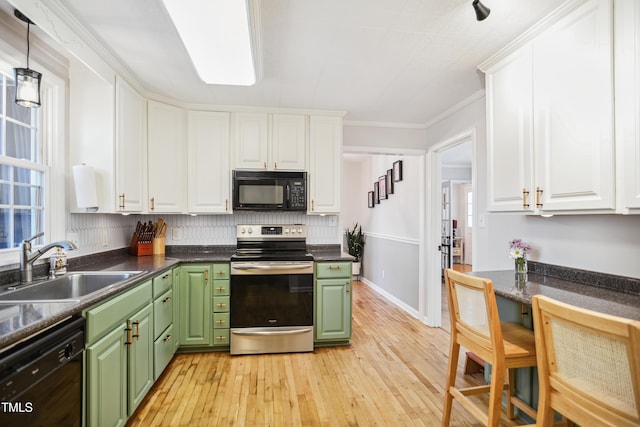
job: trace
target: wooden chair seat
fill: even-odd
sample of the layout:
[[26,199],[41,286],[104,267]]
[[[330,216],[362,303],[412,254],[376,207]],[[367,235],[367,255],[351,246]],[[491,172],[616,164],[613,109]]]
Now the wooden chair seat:
[[[450,307],[451,331],[451,340],[442,426],[449,426],[452,406],[454,398],[480,421],[487,426],[495,427],[499,425],[503,390],[507,390],[507,413],[510,418],[515,418],[514,406],[536,419],[536,411],[515,395],[515,368],[532,367],[537,363],[534,332],[519,324],[507,322],[500,324],[493,284],[490,280],[473,276],[447,269],[445,275]],[[455,383],[458,360],[461,346],[467,349],[492,365],[492,375],[491,384],[484,386],[457,388]],[[481,408],[476,401],[468,398],[481,393],[489,393],[489,408]]]

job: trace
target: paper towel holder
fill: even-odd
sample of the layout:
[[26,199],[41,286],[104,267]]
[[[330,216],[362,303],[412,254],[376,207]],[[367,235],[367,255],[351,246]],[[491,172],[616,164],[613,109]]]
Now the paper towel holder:
[[96,212],[99,210],[97,194],[96,176],[94,168],[84,163],[80,165],[74,165],[73,170],[74,184],[76,196],[76,203],[79,208],[85,208],[86,212]]

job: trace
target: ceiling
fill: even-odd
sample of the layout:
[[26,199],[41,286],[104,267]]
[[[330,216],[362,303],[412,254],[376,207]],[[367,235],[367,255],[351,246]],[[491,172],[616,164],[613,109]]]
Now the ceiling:
[[107,1],[57,0],[73,14],[114,56],[147,91],[188,103],[346,111],[345,120],[354,121],[411,124],[423,124],[482,89],[483,79],[476,66],[561,4],[562,0],[482,0],[491,10],[490,16],[482,22],[476,21],[471,0],[260,0],[262,77],[253,87],[208,85],[200,81],[160,0],[111,0]]

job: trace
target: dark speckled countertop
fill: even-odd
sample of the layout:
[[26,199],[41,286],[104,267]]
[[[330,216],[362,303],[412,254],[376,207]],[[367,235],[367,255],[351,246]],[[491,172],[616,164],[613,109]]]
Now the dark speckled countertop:
[[[0,353],[15,344],[71,316],[79,315],[83,310],[149,279],[181,263],[196,263],[229,262],[231,256],[235,251],[235,246],[167,246],[167,255],[160,255],[136,257],[127,254],[125,250],[121,250],[87,256],[80,259],[70,258],[69,263],[69,271],[97,271],[101,270],[122,271],[142,271],[139,275],[94,293],[78,302],[43,303],[33,304],[0,304]],[[329,246],[309,246],[308,249],[316,261],[349,261],[354,258],[341,251],[339,245]],[[4,287],[16,280],[17,276],[5,274]],[[39,275],[46,274],[46,270],[42,270]]]
[[496,295],[503,297],[507,299],[525,304],[531,304],[531,300],[534,295],[543,295],[573,305],[595,311],[608,314],[636,320],[640,320],[640,295],[620,292],[608,289],[570,281],[534,273],[528,273],[528,280],[522,289],[516,287],[514,270],[509,271],[485,271],[468,273],[475,276],[492,279]]

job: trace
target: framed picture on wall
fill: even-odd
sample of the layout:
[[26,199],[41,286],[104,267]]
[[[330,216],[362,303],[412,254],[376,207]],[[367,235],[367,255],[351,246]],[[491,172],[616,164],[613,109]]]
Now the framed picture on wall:
[[393,163],[393,181],[395,182],[402,181],[403,177],[403,169],[402,160],[399,160]]
[[382,176],[380,176],[378,180],[379,184],[379,196],[380,200],[387,199],[388,197],[386,189],[386,175]]
[[368,207],[370,208],[374,208],[375,206],[374,195],[374,191],[369,191],[368,194]]
[[386,180],[386,186],[387,194],[394,194],[393,174],[393,169],[389,169],[388,171],[387,169]]
[[374,197],[374,201],[377,205],[378,204],[380,203],[379,192],[379,182],[375,181],[377,182],[374,182],[374,191],[373,189]]

